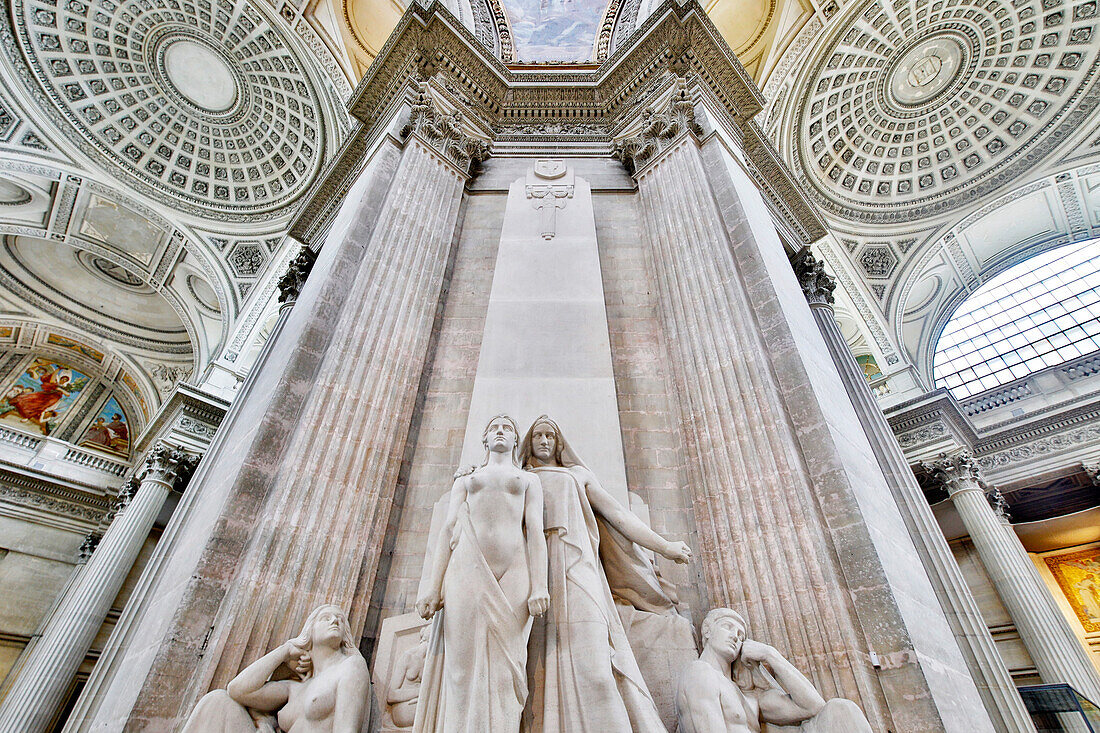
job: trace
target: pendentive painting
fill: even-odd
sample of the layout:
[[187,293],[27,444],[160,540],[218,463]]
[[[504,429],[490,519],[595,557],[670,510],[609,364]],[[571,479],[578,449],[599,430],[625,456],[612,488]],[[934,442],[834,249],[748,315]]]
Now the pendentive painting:
[[1087,633],[1100,631],[1100,546],[1089,550],[1046,558],[1045,561]]
[[128,422],[124,412],[113,395],[106,402],[79,441],[79,445],[128,458],[130,450],[130,439]]
[[0,420],[45,435],[50,435],[88,382],[88,377],[69,366],[50,360],[38,358],[34,360],[27,368],[5,391],[0,407]]

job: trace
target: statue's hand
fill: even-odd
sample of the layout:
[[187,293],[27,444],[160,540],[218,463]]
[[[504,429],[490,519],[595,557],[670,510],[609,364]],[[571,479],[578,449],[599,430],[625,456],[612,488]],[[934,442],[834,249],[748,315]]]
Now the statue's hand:
[[546,612],[549,607],[550,599],[547,590],[539,590],[531,593],[528,600],[528,605],[530,616],[539,616]]
[[304,677],[312,673],[312,662],[310,656],[309,651],[299,646],[292,640],[288,640],[284,646],[286,654],[286,664],[298,675]]
[[770,663],[774,655],[778,655],[777,650],[766,644],[750,639],[745,639],[742,643],[740,655],[744,661],[760,663]]
[[683,542],[670,542],[663,554],[667,558],[674,561],[679,564],[686,564],[692,560],[692,552],[689,546]]
[[427,619],[431,619],[434,615],[443,606],[439,591],[429,593],[418,599],[415,605],[417,611],[422,618]]

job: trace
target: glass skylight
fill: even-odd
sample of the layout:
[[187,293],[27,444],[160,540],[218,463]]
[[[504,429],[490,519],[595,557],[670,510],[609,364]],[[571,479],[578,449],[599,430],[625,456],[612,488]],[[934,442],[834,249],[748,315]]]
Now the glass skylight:
[[1100,349],[1100,240],[1090,240],[1041,253],[1005,271],[980,287],[953,314],[939,339],[933,359],[933,376],[937,387],[945,387],[960,400]]

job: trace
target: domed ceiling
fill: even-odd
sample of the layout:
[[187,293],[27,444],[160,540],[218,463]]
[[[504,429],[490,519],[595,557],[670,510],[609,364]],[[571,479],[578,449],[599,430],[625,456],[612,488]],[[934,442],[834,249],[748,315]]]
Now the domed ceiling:
[[227,0],[14,0],[11,8],[21,49],[37,82],[61,122],[60,130],[144,193],[172,206],[208,218],[251,220],[284,214],[283,208],[309,184],[321,162],[325,134],[320,96],[279,27],[267,21],[250,3]]
[[1098,16],[1096,0],[991,0],[969,3],[946,0],[896,0],[871,4],[842,27],[835,29],[810,62],[801,83],[805,90],[793,114],[798,141],[798,167],[810,193],[830,214],[849,220],[895,222],[922,219],[975,199],[1023,172],[1071,132],[1100,101],[1095,88],[1098,48],[1094,27]]
[[53,241],[8,235],[0,245],[0,285],[10,292],[21,294],[34,305],[56,317],[110,342],[143,349],[190,357],[193,347],[181,317],[162,294],[150,287],[139,274],[113,259]]

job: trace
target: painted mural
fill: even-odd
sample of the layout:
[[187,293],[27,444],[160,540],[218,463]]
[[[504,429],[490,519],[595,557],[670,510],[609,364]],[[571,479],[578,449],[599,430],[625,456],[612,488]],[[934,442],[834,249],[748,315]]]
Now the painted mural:
[[0,420],[45,435],[50,435],[88,382],[87,376],[68,366],[54,361],[40,358],[34,360],[5,391],[0,406]]
[[129,424],[124,412],[115,397],[111,396],[105,403],[84,433],[79,442],[80,446],[94,449],[129,458],[130,448]]
[[517,61],[585,61],[592,58],[596,36],[608,4],[605,0],[502,0],[514,36]]
[[1100,547],[1088,550],[1045,558],[1046,563],[1084,628],[1089,633],[1100,631]]
[[870,380],[883,375],[873,355],[857,355],[856,360],[863,372],[865,377]]

